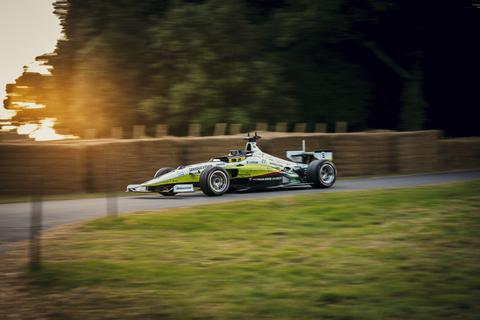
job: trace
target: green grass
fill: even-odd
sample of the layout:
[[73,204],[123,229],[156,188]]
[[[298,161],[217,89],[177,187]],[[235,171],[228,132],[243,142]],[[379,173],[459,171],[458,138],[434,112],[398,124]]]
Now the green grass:
[[148,212],[140,212],[88,221],[60,239],[45,242],[43,270],[26,274],[37,294],[58,297],[58,316],[62,318],[95,319],[448,319],[480,319],[480,180],[432,186],[297,196]]

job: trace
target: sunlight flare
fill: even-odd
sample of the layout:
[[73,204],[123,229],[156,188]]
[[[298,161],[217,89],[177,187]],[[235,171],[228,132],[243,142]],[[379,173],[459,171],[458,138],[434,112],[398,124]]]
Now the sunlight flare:
[[54,140],[75,139],[79,137],[68,135],[63,135],[56,133],[53,128],[56,118],[48,118],[40,121],[40,125],[36,124],[27,124],[17,127],[17,134],[28,134],[31,139],[32,137],[36,141],[50,141]]

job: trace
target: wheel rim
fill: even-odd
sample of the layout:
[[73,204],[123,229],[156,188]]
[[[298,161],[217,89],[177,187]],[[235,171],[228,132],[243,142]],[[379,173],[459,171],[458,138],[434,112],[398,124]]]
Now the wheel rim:
[[220,171],[215,171],[210,177],[210,183],[212,190],[218,193],[224,191],[227,187],[228,183],[228,179],[224,172]]
[[329,184],[333,182],[335,178],[335,171],[333,167],[329,164],[325,164],[321,166],[320,171],[320,178],[324,183]]

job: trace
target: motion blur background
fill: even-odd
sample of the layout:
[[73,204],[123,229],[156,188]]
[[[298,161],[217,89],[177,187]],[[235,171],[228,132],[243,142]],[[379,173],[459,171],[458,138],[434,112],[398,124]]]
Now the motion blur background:
[[[146,125],[148,134],[153,135],[154,125],[168,123],[170,135],[186,136],[188,124],[202,124],[202,133],[212,132],[216,123],[242,124],[242,132],[253,130],[256,122],[327,123],[331,129],[338,120],[348,122],[349,131],[384,129],[407,131],[429,129],[443,130],[448,138],[480,135],[475,112],[479,105],[478,31],[480,27],[480,3],[468,0],[437,1],[341,0],[141,0],[62,0],[56,1],[8,0],[1,3],[2,19],[2,76],[11,66],[16,78],[2,78],[7,83],[0,123],[4,131],[40,127],[53,128],[59,133],[82,137],[86,129],[96,128],[99,137],[109,137],[111,127],[131,128],[135,125]],[[32,58],[21,56],[33,47],[37,50]],[[39,41],[47,34],[55,42]]]

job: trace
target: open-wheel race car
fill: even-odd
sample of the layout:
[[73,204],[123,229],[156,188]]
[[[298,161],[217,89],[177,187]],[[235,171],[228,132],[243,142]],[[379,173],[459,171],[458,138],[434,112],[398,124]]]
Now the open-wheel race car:
[[335,183],[337,174],[336,168],[332,161],[332,151],[324,149],[311,152],[305,152],[305,144],[302,151],[287,151],[287,157],[290,161],[275,157],[261,151],[258,147],[256,141],[261,138],[256,132],[254,136],[247,135],[243,140],[248,140],[245,150],[231,150],[228,155],[212,158],[207,162],[185,166],[181,166],[176,169],[168,167],[159,169],[155,174],[154,178],[141,184],[127,185],[127,192],[156,193],[166,196],[172,196],[178,193],[194,192],[200,190],[209,196],[219,196],[227,192],[237,192],[253,190],[260,190],[293,186],[309,185],[315,188],[329,188]]

